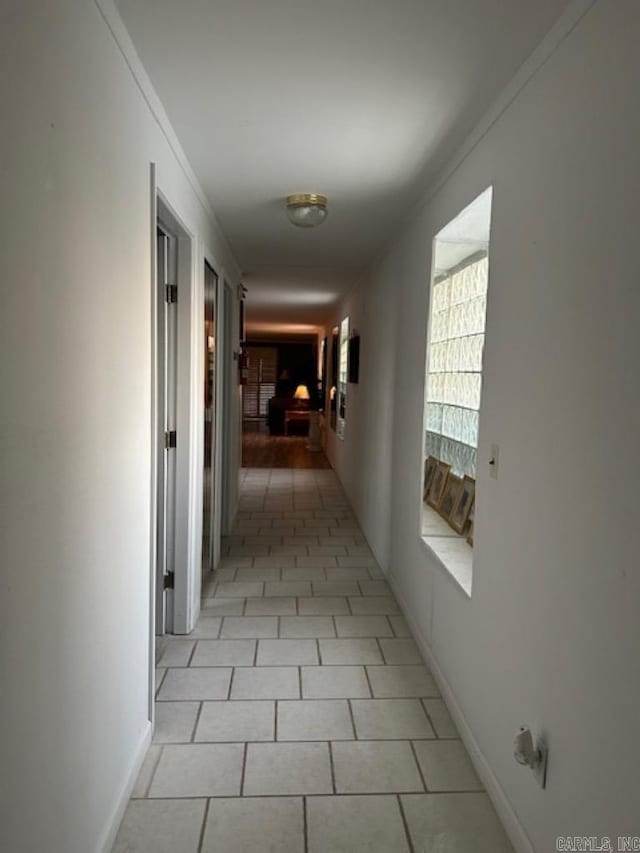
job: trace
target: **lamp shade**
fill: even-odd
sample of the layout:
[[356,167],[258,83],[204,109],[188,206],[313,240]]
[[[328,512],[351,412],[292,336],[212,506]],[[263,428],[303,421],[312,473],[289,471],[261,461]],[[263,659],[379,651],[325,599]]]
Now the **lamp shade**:
[[307,386],[301,384],[298,385],[294,394],[294,399],[305,400],[310,400],[310,395]]

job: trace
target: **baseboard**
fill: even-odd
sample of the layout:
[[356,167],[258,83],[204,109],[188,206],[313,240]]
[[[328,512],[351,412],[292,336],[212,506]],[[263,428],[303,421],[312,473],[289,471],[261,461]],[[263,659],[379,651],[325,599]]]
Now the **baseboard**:
[[115,804],[101,838],[96,846],[96,853],[111,853],[121,822],[146,754],[151,742],[152,732],[152,723],[148,722],[136,748],[123,782],[118,793]]
[[388,573],[387,577],[405,618],[441,692],[442,697],[461,736],[476,771],[485,788],[488,795],[493,804],[507,834],[517,853],[536,853],[525,831],[488,762],[482,753],[468,724],[458,704],[455,696],[432,653],[426,640],[412,615],[393,575]]

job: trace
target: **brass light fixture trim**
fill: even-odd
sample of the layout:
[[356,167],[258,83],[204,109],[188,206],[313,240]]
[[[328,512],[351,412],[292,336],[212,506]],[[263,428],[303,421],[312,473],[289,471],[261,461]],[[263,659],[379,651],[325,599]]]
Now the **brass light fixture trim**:
[[320,225],[326,219],[327,211],[328,198],[324,195],[316,193],[297,193],[287,196],[286,202],[287,215],[291,223],[299,227],[306,228],[314,227]]
[[328,199],[325,195],[314,193],[298,193],[287,196],[287,206],[304,204],[309,205],[317,205],[323,207],[327,207]]

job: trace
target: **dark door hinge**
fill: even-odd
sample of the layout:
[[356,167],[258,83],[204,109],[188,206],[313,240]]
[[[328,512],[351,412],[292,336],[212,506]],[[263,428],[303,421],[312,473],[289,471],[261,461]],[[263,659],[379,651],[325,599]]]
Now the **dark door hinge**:
[[178,295],[178,290],[177,285],[166,285],[166,291],[165,298],[167,303],[177,303]]
[[175,430],[165,432],[165,449],[176,448],[177,444],[177,434]]
[[169,589],[174,590],[174,572],[167,572],[163,577],[163,589],[165,590]]

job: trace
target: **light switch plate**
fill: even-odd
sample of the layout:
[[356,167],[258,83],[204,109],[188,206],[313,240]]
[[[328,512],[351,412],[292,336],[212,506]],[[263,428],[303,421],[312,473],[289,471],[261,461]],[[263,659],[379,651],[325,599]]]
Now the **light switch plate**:
[[496,444],[492,444],[490,452],[489,467],[490,477],[497,480],[498,479],[499,461],[499,446]]
[[534,776],[540,787],[545,788],[546,784],[546,778],[548,755],[548,747],[543,739],[537,739],[536,747],[540,754],[540,761],[533,769]]

